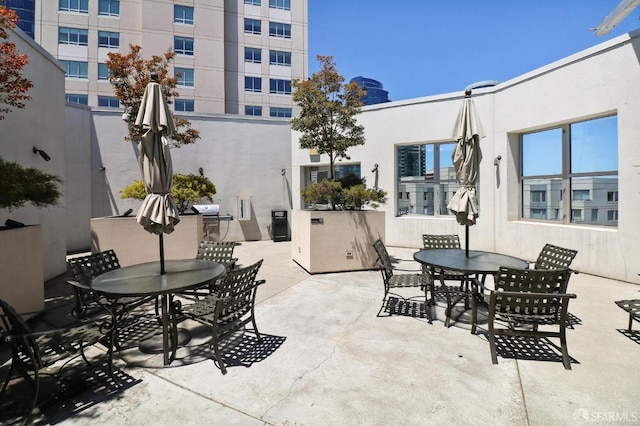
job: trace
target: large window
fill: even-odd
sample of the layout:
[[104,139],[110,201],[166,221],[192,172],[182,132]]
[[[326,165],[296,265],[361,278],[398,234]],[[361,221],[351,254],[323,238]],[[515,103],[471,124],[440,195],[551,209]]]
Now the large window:
[[79,78],[88,79],[88,62],[76,61],[71,61],[61,60],[60,62],[65,69],[65,78]]
[[262,82],[260,77],[253,77],[245,76],[245,91],[250,92],[261,92],[262,90]]
[[66,102],[79,104],[84,105],[88,105],[88,95],[84,94],[65,94],[65,98]]
[[244,0],[244,4],[247,4],[260,6],[261,4],[261,0]]
[[[526,219],[541,219],[555,221],[562,223],[574,223],[610,226],[617,226],[617,213],[614,221],[609,211],[617,211],[618,195],[618,154],[617,115],[572,123],[553,128],[521,135],[521,147],[522,217]],[[539,217],[542,209],[553,212],[552,216]]]
[[184,112],[193,112],[195,109],[195,104],[194,100],[190,99],[175,99],[175,111]]
[[194,8],[188,6],[174,5],[174,22],[179,23],[193,25],[194,23]]
[[291,0],[269,0],[269,7],[272,8],[277,9],[290,10],[291,8]]
[[250,116],[262,116],[262,106],[246,105],[245,108],[245,115]]
[[282,23],[276,22],[269,22],[269,36],[276,37],[291,39],[291,24]]
[[397,215],[413,214],[435,216],[451,215],[446,206],[458,189],[456,177],[451,157],[456,143],[445,143],[414,145],[404,145],[396,147],[397,171]]
[[274,79],[270,79],[270,94],[291,94],[291,80]]
[[73,28],[63,27],[59,27],[59,44],[63,44],[84,46],[88,46],[88,30],[86,29]]
[[117,98],[113,96],[98,96],[98,106],[101,107],[117,108],[120,106],[119,102]]
[[176,54],[192,56],[194,55],[194,38],[174,36],[174,49]]
[[98,33],[98,46],[100,47],[111,48],[115,49],[119,48],[119,33],[116,32],[100,31]]
[[120,0],[99,0],[99,7],[98,14],[101,16],[116,16],[116,17],[120,15]]
[[281,107],[270,107],[270,117],[287,118],[291,118],[292,116],[292,110],[291,108]]
[[108,80],[109,76],[110,76],[110,72],[106,64],[104,63],[98,63],[98,80]]
[[186,68],[176,67],[175,70],[175,77],[177,80],[177,85],[179,86],[194,87],[194,69],[190,68]]
[[260,35],[261,33],[261,22],[262,21],[254,19],[246,18],[244,20],[244,33],[249,34],[253,34]]
[[272,50],[270,50],[270,65],[291,66],[291,52]]
[[59,11],[65,11],[83,13],[88,13],[88,8],[89,0],[59,0]]
[[244,51],[245,62],[256,63],[261,63],[261,49],[259,48],[246,47],[245,46]]

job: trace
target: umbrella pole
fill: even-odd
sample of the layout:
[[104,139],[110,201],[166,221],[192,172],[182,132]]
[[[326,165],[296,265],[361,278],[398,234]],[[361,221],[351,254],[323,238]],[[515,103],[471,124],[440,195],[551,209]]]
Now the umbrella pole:
[[165,270],[164,253],[164,249],[163,234],[162,232],[159,236],[159,240],[160,258],[160,265],[161,269],[160,272],[161,276],[166,274]]
[[465,225],[465,257],[468,258],[469,258],[469,225]]

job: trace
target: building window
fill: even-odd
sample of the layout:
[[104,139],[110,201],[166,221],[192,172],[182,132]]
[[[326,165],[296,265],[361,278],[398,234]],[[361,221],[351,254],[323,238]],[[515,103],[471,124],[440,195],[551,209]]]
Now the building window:
[[89,0],[59,0],[59,11],[65,11],[81,13],[88,13],[88,6]]
[[194,87],[194,69],[190,68],[185,68],[175,67],[175,77],[177,80],[177,85],[179,86]]
[[194,23],[194,8],[188,6],[174,5],[174,22],[177,23],[193,25]]
[[65,98],[66,102],[79,104],[84,105],[88,105],[88,95],[82,94],[65,94]]
[[252,19],[248,18],[244,18],[244,33],[247,34],[253,34],[260,35],[261,33],[261,20]]
[[[617,209],[618,177],[618,150],[617,115],[570,123],[544,130],[521,135],[521,161],[522,207],[521,218],[534,219],[531,209],[541,207],[534,204],[536,191],[545,191],[545,201],[549,209],[559,212],[546,219],[563,223],[581,222],[580,224],[615,226],[612,222],[606,221],[597,212],[606,207],[611,209],[612,203]],[[564,197],[565,192],[571,196]]]
[[84,29],[75,28],[59,27],[59,44],[86,46],[88,45],[88,30]]
[[175,99],[175,111],[186,112],[192,112],[196,109],[194,108],[195,104],[194,100],[186,99]]
[[245,62],[256,63],[261,63],[261,49],[258,48],[246,47],[244,49]]
[[270,79],[270,94],[291,94],[291,81],[289,80],[274,79]]
[[262,108],[263,107],[259,106],[246,105],[245,108],[245,115],[250,116],[262,116]]
[[261,92],[262,90],[262,81],[260,77],[251,77],[245,76],[245,91],[250,92]]
[[270,50],[270,65],[291,66],[291,52],[282,51]]
[[117,98],[113,96],[98,96],[98,106],[101,107],[117,108],[120,106],[119,102]]
[[19,28],[20,28],[33,39],[35,31],[35,0],[12,0],[9,7],[15,11],[18,15],[19,19],[17,23]]
[[533,218],[540,219],[546,219],[546,215],[547,211],[546,209],[538,209],[532,208],[531,210],[531,214]]
[[108,80],[109,76],[110,76],[110,72],[106,64],[104,63],[98,63],[98,80]]
[[261,0],[244,0],[244,4],[254,5],[259,6],[261,5]]
[[60,62],[65,69],[65,78],[77,78],[88,79],[88,62],[74,61],[61,60]]
[[98,14],[101,16],[114,16],[116,17],[120,15],[120,0],[99,0],[99,5]]
[[289,118],[293,117],[292,116],[292,110],[291,108],[279,107],[270,107],[270,117]]
[[446,216],[451,214],[446,207],[448,200],[448,194],[455,194],[458,188],[455,172],[451,158],[456,143],[449,143],[439,143],[415,145],[401,145],[396,147],[397,171],[397,209],[398,215],[412,214],[434,216]]
[[269,22],[269,36],[276,37],[291,39],[291,24],[282,23],[276,22]]
[[100,31],[98,33],[98,47],[110,48],[117,49],[119,48],[119,33],[116,32]]
[[288,10],[292,9],[291,8],[291,0],[269,0],[269,8]]
[[531,201],[532,203],[537,202],[537,203],[546,202],[546,191],[540,190],[532,190],[531,193]]
[[182,37],[174,36],[174,49],[176,54],[192,56],[194,55],[194,39],[187,37]]
[[607,220],[609,221],[613,221],[617,222],[618,220],[618,210],[608,210],[607,213]]

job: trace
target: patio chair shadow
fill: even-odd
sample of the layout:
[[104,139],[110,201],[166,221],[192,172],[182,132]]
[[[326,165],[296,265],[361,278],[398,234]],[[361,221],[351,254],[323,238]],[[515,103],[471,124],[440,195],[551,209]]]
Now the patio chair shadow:
[[638,344],[640,344],[640,330],[639,330],[618,329],[617,330],[617,331]]
[[[505,358],[510,358],[520,360],[543,361],[563,363],[562,356],[560,347],[555,344],[549,339],[544,337],[514,336],[507,336],[495,335],[498,356]],[[577,360],[570,356],[570,363],[580,364]],[[489,351],[487,347],[488,356]]]
[[395,315],[407,316],[415,318],[428,319],[427,310],[429,307],[425,306],[424,301],[411,300],[416,297],[424,298],[420,296],[417,296],[406,299],[399,297],[390,295],[385,301],[380,313],[384,312],[390,316]]
[[[75,421],[83,418],[89,424],[94,417],[90,408],[102,402],[116,398],[122,398],[125,391],[143,381],[133,377],[118,369],[114,368],[113,373],[115,381],[109,376],[108,361],[104,359],[95,359],[90,369],[84,365],[80,368],[75,368],[71,365],[66,365],[62,371],[56,375],[48,375],[42,378],[40,395],[50,395],[49,399],[39,402],[30,420],[30,424],[40,425],[45,424],[56,424],[73,417]],[[24,422],[24,417],[30,406],[30,398],[33,394],[33,388],[22,379],[14,379],[9,385],[0,401],[0,424],[20,424]]]

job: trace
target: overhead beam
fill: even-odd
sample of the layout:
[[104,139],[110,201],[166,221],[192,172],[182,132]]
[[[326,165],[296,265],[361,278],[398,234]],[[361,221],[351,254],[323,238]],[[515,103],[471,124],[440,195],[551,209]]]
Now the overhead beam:
[[607,34],[621,21],[634,9],[640,4],[640,0],[622,0],[616,7],[595,29],[597,36],[602,36]]

